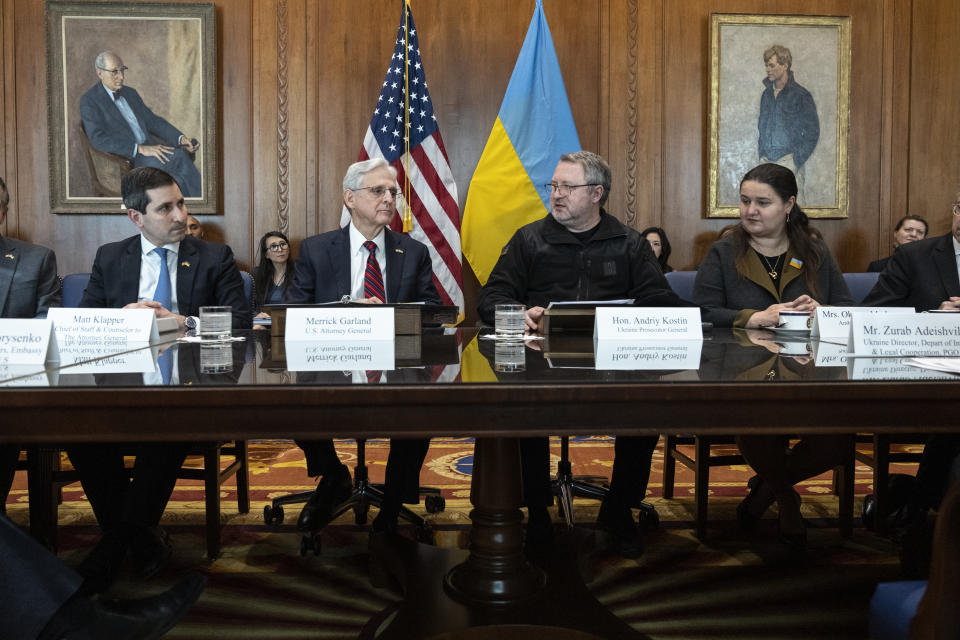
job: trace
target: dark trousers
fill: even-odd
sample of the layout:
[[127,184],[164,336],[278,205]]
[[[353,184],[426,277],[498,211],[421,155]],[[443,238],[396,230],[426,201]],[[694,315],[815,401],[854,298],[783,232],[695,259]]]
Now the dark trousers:
[[0,617],[2,628],[0,635],[5,638],[36,638],[63,604],[75,594],[82,581],[81,577],[9,520],[6,516],[0,515]]
[[[644,498],[649,478],[652,456],[660,436],[653,436],[617,436],[615,442],[615,453],[609,499],[620,505],[631,507],[638,505]],[[523,438],[519,440],[524,498],[526,506],[532,508],[545,508],[553,502],[550,474],[549,443],[548,438]]]
[[[429,447],[430,439],[395,439],[391,441],[385,473],[384,492],[387,500],[399,503],[417,504],[419,500],[419,475]],[[296,443],[305,453],[308,475],[312,477],[323,476],[336,471],[342,464],[338,457],[332,439],[320,440],[297,440]]]
[[[83,488],[103,531],[110,532],[124,526],[141,527],[153,527],[158,524],[175,485],[178,473],[190,447],[190,443],[87,443],[67,446],[68,456],[80,477]],[[124,455],[136,455],[131,478],[124,466]]]
[[960,435],[950,434],[931,435],[927,440],[918,467],[916,476],[918,497],[923,509],[938,509],[950,483],[951,470],[955,461],[960,454]]
[[5,505],[13,482],[20,451],[20,446],[15,444],[0,444],[0,512],[5,512]]

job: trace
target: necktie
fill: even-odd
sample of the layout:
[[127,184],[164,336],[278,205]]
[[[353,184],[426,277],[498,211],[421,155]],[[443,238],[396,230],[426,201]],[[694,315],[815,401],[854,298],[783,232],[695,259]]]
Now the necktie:
[[168,349],[158,356],[157,360],[159,369],[162,377],[162,381],[164,385],[169,385],[171,380],[173,363],[172,353],[172,349]]
[[172,290],[170,276],[166,259],[167,249],[163,248],[156,248],[152,251],[160,256],[160,270],[153,300],[161,303],[164,308],[172,311]]
[[368,384],[377,384],[381,381],[382,375],[381,370],[366,370],[366,375]]
[[363,243],[363,247],[369,251],[368,257],[365,270],[364,283],[364,297],[370,298],[377,297],[380,301],[385,302],[385,290],[381,271],[376,256],[377,245],[372,241],[368,240]]

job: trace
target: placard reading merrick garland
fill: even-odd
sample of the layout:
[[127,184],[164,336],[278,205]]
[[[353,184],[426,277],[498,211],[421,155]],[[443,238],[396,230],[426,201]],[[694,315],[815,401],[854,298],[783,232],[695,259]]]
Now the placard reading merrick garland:
[[367,340],[365,341],[318,341],[308,342],[302,341],[286,344],[286,368],[291,371],[316,371],[391,370],[395,369],[395,346],[392,340],[377,341]]
[[620,341],[631,340],[668,340],[672,341],[685,340],[702,340],[702,328],[699,308],[679,308],[621,307],[597,307],[595,311],[594,341],[616,340]]
[[886,314],[882,315],[855,313],[852,318],[850,337],[848,341],[848,355],[856,357],[960,356],[960,314]]
[[864,313],[877,314],[904,313],[911,314],[916,313],[912,307],[858,307],[820,306],[815,311],[813,325],[811,331],[811,337],[823,339],[838,339],[845,342],[850,334],[850,323],[853,313]]
[[133,346],[158,342],[158,332],[155,314],[152,309],[65,308],[51,308],[48,312],[48,318],[53,322],[57,340],[60,348],[91,347],[114,348],[119,351]]
[[600,370],[675,370],[698,369],[700,365],[702,340],[684,340],[676,341],[654,340],[634,340],[628,341],[598,340],[595,345],[595,369]]
[[285,342],[314,341],[393,341],[395,333],[394,308],[374,305],[351,307],[289,307],[286,312]]
[[57,342],[53,332],[51,320],[45,319],[0,319],[0,365],[31,365],[43,368],[45,362],[57,361]]

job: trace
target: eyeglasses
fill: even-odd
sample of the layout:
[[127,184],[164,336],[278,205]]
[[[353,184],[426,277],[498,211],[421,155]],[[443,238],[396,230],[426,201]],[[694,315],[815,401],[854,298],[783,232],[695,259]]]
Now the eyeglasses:
[[544,188],[548,189],[553,193],[558,193],[559,195],[564,197],[569,196],[572,190],[581,187],[588,187],[601,186],[596,184],[591,184],[569,185],[563,184],[549,183],[544,185]]
[[395,187],[374,186],[372,187],[359,187],[356,189],[351,189],[354,191],[367,190],[376,198],[381,198],[385,193],[389,192],[392,198],[396,200],[399,190]]
[[122,75],[130,68],[126,66],[122,66],[115,69],[111,69],[100,67],[97,68],[109,74],[116,75]]
[[288,248],[289,244],[286,242],[277,242],[267,246],[267,250],[275,252],[278,252]]

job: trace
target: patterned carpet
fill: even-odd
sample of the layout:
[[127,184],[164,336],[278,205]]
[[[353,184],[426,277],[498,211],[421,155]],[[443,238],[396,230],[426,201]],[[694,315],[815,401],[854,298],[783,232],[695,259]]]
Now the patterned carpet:
[[[899,578],[896,550],[890,542],[857,527],[851,540],[842,540],[836,529],[836,499],[832,494],[829,473],[800,485],[809,531],[812,563],[803,567],[783,567],[775,542],[774,510],[750,537],[739,532],[733,515],[751,473],[747,467],[718,467],[711,469],[710,531],[705,543],[692,536],[692,473],[678,465],[675,499],[662,499],[662,449],[656,451],[648,499],[659,511],[662,527],[648,535],[645,555],[634,561],[598,554],[590,589],[617,615],[651,638],[865,638],[867,604],[877,582]],[[281,527],[266,527],[263,522],[263,506],[271,497],[314,487],[305,473],[300,450],[287,441],[250,443],[252,512],[237,515],[233,482],[223,488],[223,553],[213,564],[205,560],[203,538],[203,496],[198,482],[180,481],[163,522],[176,545],[172,564],[159,578],[144,584],[125,573],[111,593],[120,598],[152,593],[189,570],[206,572],[211,584],[187,619],[166,637],[186,639],[229,638],[248,639],[353,638],[371,616],[400,598],[399,592],[372,587],[367,576],[366,528],[355,526],[349,513],[323,532],[322,555],[299,557],[299,537],[292,526],[299,508],[292,505]],[[421,477],[424,484],[440,487],[448,504],[443,514],[427,514],[437,533],[438,546],[466,548],[472,442],[462,439],[436,439]],[[60,514],[60,556],[71,565],[77,564],[99,535],[79,485],[65,488]],[[576,473],[608,476],[612,459],[612,438],[583,438],[574,442],[571,455]],[[8,503],[8,513],[16,522],[27,522],[25,479],[19,473]],[[369,441],[366,449],[372,479],[382,478],[387,449],[385,441]],[[870,469],[858,465],[856,474],[857,514],[862,496],[872,490]],[[599,503],[581,499],[576,506],[576,520],[590,528]],[[356,457],[351,441],[337,444],[348,466]]]

